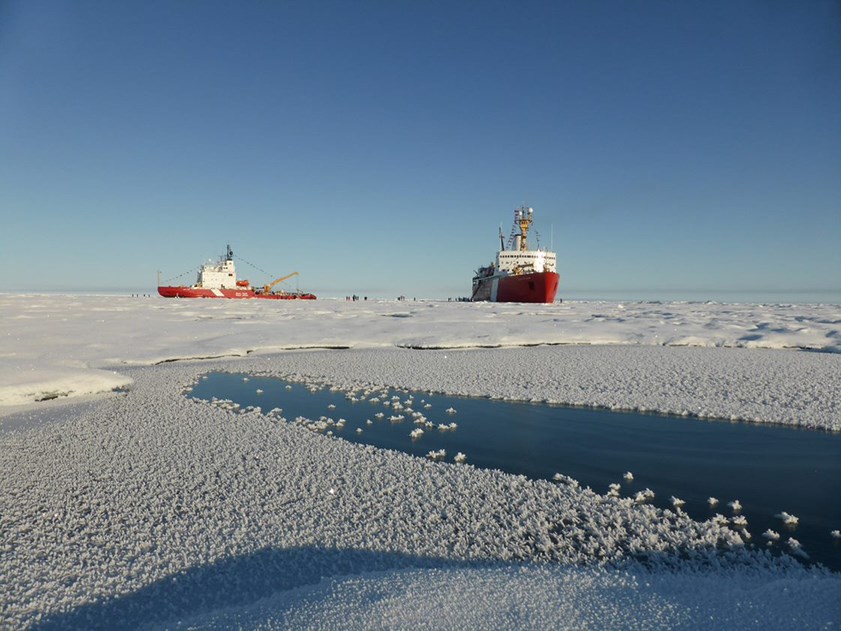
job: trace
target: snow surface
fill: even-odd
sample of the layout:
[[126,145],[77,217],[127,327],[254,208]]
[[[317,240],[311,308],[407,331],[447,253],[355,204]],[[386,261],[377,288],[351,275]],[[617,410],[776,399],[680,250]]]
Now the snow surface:
[[814,577],[808,580],[776,577],[765,571],[746,581],[744,574],[723,573],[704,575],[666,572],[626,571],[542,565],[520,565],[479,569],[419,569],[332,579],[313,587],[284,592],[251,605],[198,616],[184,622],[184,628],[231,629],[342,629],[346,628],[373,629],[656,629],[809,629],[832,625],[838,618],[836,579]]
[[[0,415],[45,398],[87,395],[127,387],[131,382],[122,368],[129,365],[151,365],[172,360],[263,354],[293,349],[338,348],[369,349],[466,349],[494,347],[525,349],[537,345],[572,345],[577,349],[549,362],[531,376],[533,384],[485,383],[494,377],[471,370],[466,378],[446,385],[455,393],[490,394],[519,399],[549,399],[553,402],[682,413],[841,430],[841,413],[836,392],[841,391],[841,307],[834,305],[748,305],[709,303],[571,303],[544,305],[426,302],[360,302],[330,301],[302,302],[198,300],[96,296],[0,295],[0,308],[4,314],[0,336]],[[810,349],[824,353],[752,353],[720,350],[729,349]],[[528,364],[532,355],[521,350],[504,354],[512,361]],[[719,351],[657,352],[674,346],[701,347]],[[409,379],[430,380],[432,375],[403,368]],[[582,345],[601,347],[581,350]]]
[[[823,628],[841,623],[841,576],[743,546],[741,534],[728,526],[566,485],[429,460],[317,435],[293,424],[252,412],[240,414],[182,396],[184,388],[212,369],[247,371],[351,388],[366,384],[533,400],[571,400],[593,405],[675,410],[838,428],[839,354],[720,348],[665,348],[651,337],[663,310],[678,313],[703,346],[738,346],[739,331],[751,330],[730,309],[792,331],[771,335],[769,345],[804,346],[794,323],[805,319],[829,341],[839,307],[575,304],[550,306],[320,302],[278,305],[241,301],[171,301],[136,298],[3,296],[2,398],[8,409],[0,431],[0,628],[355,628],[668,627]],[[556,318],[615,346],[555,346],[566,334]],[[632,311],[622,323],[593,323],[594,312]],[[419,350],[415,347],[514,346],[463,350]],[[284,348],[339,347],[351,350],[277,352]],[[237,358],[159,363],[180,358],[230,355]],[[93,400],[79,395],[112,390],[116,385],[125,391]],[[44,394],[67,391],[68,397],[35,404]]]

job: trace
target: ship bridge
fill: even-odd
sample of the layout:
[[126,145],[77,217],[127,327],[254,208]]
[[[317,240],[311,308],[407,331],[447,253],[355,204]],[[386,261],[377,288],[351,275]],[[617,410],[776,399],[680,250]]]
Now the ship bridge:
[[498,252],[496,266],[498,271],[503,271],[513,274],[536,272],[556,272],[556,253],[542,250],[502,250]]
[[232,250],[228,244],[226,255],[220,259],[217,263],[209,263],[202,266],[199,272],[197,280],[196,287],[211,289],[237,289],[237,280]]

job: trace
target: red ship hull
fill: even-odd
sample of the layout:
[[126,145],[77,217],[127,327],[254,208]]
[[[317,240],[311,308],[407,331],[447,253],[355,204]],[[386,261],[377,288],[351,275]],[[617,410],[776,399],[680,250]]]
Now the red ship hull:
[[554,302],[559,284],[560,276],[554,272],[536,272],[525,274],[515,275],[493,276],[476,280],[478,285],[474,285],[473,301],[512,302],[537,303],[550,303]]
[[307,293],[257,293],[250,289],[210,289],[182,286],[158,286],[158,293],[162,296],[168,298],[208,298],[241,299],[288,300],[315,300],[317,296]]

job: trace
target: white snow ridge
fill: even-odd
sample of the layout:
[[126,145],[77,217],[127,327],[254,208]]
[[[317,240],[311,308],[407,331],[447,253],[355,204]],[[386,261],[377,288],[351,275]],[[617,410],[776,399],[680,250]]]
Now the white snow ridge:
[[[327,437],[318,429],[284,421],[280,411],[240,410],[229,401],[197,402],[183,393],[207,371],[222,370],[271,375],[306,383],[328,383],[349,392],[372,386],[516,399],[685,412],[695,415],[841,428],[835,392],[841,391],[840,354],[741,348],[679,348],[657,345],[645,336],[672,330],[674,344],[694,336],[708,346],[752,346],[751,342],[832,350],[839,308],[702,305],[626,305],[621,317],[610,305],[500,305],[355,303],[268,305],[253,301],[175,301],[89,297],[0,296],[4,310],[0,402],[7,407],[0,425],[0,628],[76,629],[185,628],[507,629],[512,628],[828,628],[841,621],[841,576],[792,558],[809,556],[793,537],[772,546],[785,555],[744,548],[744,532],[723,517],[699,523],[680,511],[663,510],[630,497],[608,497],[563,479],[557,484],[454,463],[454,456],[439,462]],[[613,346],[519,346],[536,343],[582,343],[589,340]],[[36,404],[35,399],[55,390],[66,396]],[[378,317],[409,308],[412,318]],[[517,348],[467,349],[498,344]],[[159,363],[188,357],[213,359]],[[101,390],[108,396],[79,397]]]

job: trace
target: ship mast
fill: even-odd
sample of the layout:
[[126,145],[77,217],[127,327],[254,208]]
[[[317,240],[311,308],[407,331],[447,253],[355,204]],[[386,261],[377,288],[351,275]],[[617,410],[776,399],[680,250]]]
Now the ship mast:
[[529,229],[532,223],[533,208],[528,208],[524,206],[515,210],[515,225],[520,229],[520,234],[515,236],[515,249],[521,251],[528,251],[527,238]]

